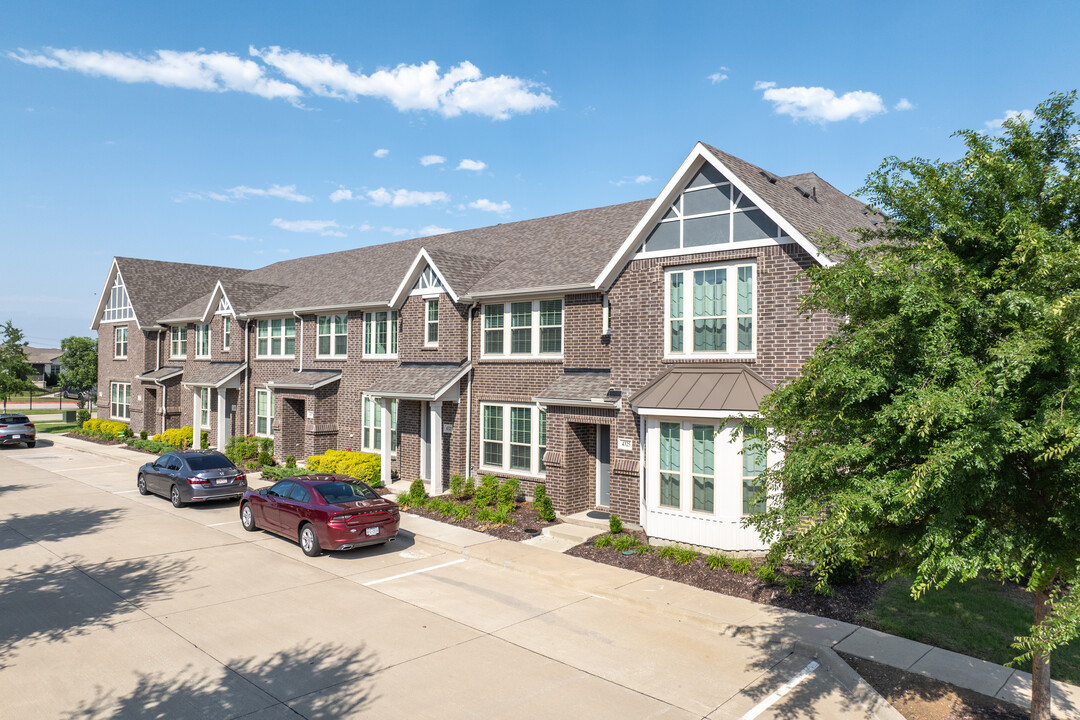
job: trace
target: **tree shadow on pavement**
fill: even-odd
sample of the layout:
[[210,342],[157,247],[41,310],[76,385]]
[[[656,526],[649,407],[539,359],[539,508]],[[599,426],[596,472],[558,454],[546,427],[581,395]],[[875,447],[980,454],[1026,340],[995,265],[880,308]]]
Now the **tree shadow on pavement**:
[[18,492],[30,489],[30,486],[22,485],[14,484],[16,485],[0,485],[0,495],[7,493]]
[[[92,578],[76,565],[65,562],[38,566],[0,579],[0,669],[4,668],[23,643],[59,642],[97,630],[114,627],[126,616],[139,618],[138,604],[151,601],[188,582],[190,575],[189,561],[161,558],[147,558],[111,563],[100,567]],[[107,588],[121,583],[134,589],[126,598]]]
[[78,537],[92,533],[118,520],[129,511],[119,508],[106,508],[104,509],[62,509],[42,513],[26,515],[14,514],[4,521],[8,528],[15,531],[18,537],[0,541],[0,549],[7,549],[37,542],[47,542]]
[[78,707],[62,716],[67,720],[97,720],[107,718],[213,718],[234,717],[280,705],[288,706],[302,717],[316,720],[349,717],[377,698],[372,695],[372,674],[379,669],[376,656],[364,648],[347,648],[330,643],[298,645],[267,657],[249,657],[231,660],[211,672],[193,670],[190,666],[179,674],[139,673],[136,688],[123,694],[98,688],[94,698],[80,703]]

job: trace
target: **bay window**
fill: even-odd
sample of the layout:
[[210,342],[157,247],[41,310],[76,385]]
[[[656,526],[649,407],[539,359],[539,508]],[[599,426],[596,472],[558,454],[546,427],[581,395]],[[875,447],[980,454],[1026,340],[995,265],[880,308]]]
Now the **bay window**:
[[[365,451],[379,453],[382,448],[382,434],[383,428],[381,406],[376,398],[364,395],[363,400],[362,429],[362,446]],[[388,401],[390,408],[390,449],[392,453],[397,451],[397,420],[398,402],[395,398]]]

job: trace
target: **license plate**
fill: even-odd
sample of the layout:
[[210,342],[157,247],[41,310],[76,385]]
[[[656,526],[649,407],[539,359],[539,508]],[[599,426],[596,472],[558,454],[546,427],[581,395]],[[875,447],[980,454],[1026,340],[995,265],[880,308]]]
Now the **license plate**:
[[228,483],[230,479],[226,478],[219,478],[214,481],[216,485],[223,485]]
[[365,534],[368,536],[374,536],[379,534],[380,530],[378,527],[370,527],[365,529]]
[[12,439],[21,439],[21,435],[18,434],[14,434],[10,437],[12,437]]

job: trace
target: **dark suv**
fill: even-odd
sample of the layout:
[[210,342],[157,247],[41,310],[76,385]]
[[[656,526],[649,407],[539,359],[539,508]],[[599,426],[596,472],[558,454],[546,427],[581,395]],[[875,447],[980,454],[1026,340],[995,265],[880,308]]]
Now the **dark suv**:
[[1,413],[0,418],[0,445],[23,444],[31,448],[36,445],[36,428],[26,415],[17,413]]

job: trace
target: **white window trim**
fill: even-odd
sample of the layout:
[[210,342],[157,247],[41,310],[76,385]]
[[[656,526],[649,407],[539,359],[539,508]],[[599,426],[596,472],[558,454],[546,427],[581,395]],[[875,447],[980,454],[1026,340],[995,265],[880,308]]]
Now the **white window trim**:
[[[440,319],[439,314],[439,297],[432,298],[424,298],[424,347],[431,348],[437,348],[439,344],[438,337]],[[433,302],[436,310],[436,318],[433,323],[430,319],[430,306]],[[430,329],[433,324],[435,326],[436,338],[434,342],[429,340],[430,334]]]
[[[187,357],[187,326],[170,326],[169,340],[170,344],[169,353],[169,357],[173,359],[182,359]],[[181,354],[175,354],[175,346],[183,343],[184,352]],[[183,339],[178,338],[181,333],[183,334]],[[174,340],[174,330],[177,337]]]
[[[564,296],[551,296],[532,299],[506,299],[500,302],[485,303],[481,306],[479,323],[480,329],[480,359],[497,361],[546,360],[563,360],[566,342],[566,301]],[[558,326],[562,330],[561,334],[560,353],[540,353],[540,302],[558,300],[562,301],[562,323]],[[510,353],[512,333],[511,319],[512,315],[511,305],[523,302],[531,302],[531,353]],[[486,306],[503,305],[503,353],[494,354],[486,352],[486,331],[485,320]]]
[[[131,383],[112,382],[110,385],[110,418],[114,420],[129,422],[130,418],[131,392]],[[113,411],[119,407],[127,407],[127,416],[117,414]],[[121,399],[127,400],[125,404],[118,401],[120,395],[125,396]],[[118,398],[115,402],[114,398]]]
[[[374,433],[377,428],[381,433],[386,428],[365,425],[363,411],[365,402],[370,402],[374,420],[375,413],[379,413],[381,418],[381,406],[377,397],[363,393],[361,403],[360,423],[361,429],[361,450],[365,452],[378,454],[382,452],[381,443],[374,445],[367,445],[365,439],[365,429],[371,429],[370,437],[374,440]],[[400,435],[396,426],[392,428],[391,457],[397,457],[400,444]],[[400,402],[395,399],[387,398],[388,402],[398,403],[397,412],[391,411],[391,423],[395,418],[395,414],[400,423]]]
[[[728,262],[673,266],[665,269],[663,280],[663,312],[664,358],[670,360],[705,359],[756,359],[758,346],[759,271],[756,260],[740,260]],[[724,352],[693,352],[693,300],[692,296],[693,274],[696,270],[727,269],[727,334],[726,343],[728,348],[738,348],[737,301],[737,275],[739,267],[753,267],[752,349],[748,351],[728,350]],[[675,353],[671,352],[670,311],[670,276],[677,273],[683,274],[683,352]]]
[[100,322],[104,323],[134,320],[135,316],[126,287],[118,270],[112,285],[108,288],[109,299],[103,309]]
[[[397,310],[389,309],[385,310],[365,311],[361,317],[361,358],[366,359],[382,360],[397,359],[400,351],[401,334],[395,335],[398,352],[384,353],[367,352],[368,342],[368,327],[367,318],[369,314],[374,316],[381,312],[387,312],[387,348],[394,344],[391,340],[391,327],[393,327],[393,332],[397,334],[397,327],[400,316]],[[372,317],[372,331],[374,334],[377,321]],[[375,347],[374,336],[371,341],[371,348]]]
[[[114,359],[121,360],[126,360],[128,356],[129,330],[126,325],[121,327],[116,327],[114,333]],[[120,337],[122,331],[123,337],[122,343]],[[119,352],[122,344],[123,353]]]
[[223,317],[222,324],[223,329],[222,338],[223,343],[222,348],[222,352],[229,352],[231,348],[232,318],[227,315]]
[[[210,359],[212,356],[212,336],[210,324],[195,325],[195,344],[196,348],[195,355],[196,359]],[[199,353],[201,338],[205,331],[205,337],[206,353]]]
[[[316,316],[316,357],[322,359],[346,359],[348,355],[348,327],[349,319],[347,313],[340,313],[336,314]],[[321,338],[325,336],[319,331],[319,319],[327,316],[330,320],[330,332],[328,336],[330,339],[330,352],[325,354],[320,352],[319,348]],[[346,353],[336,353],[336,339],[339,337],[346,337]],[[341,334],[336,333],[335,317],[345,317],[345,332]]]
[[[254,436],[263,437],[273,438],[274,406],[274,394],[272,390],[260,388],[255,389],[255,429]],[[258,398],[260,393],[267,395],[267,403],[268,415],[262,416],[258,415]],[[267,433],[261,433],[258,430],[258,422],[260,417],[265,417],[267,418]]]
[[200,419],[200,430],[210,430],[212,422],[210,415],[211,415],[211,399],[213,394],[209,387],[199,387],[200,399],[200,408],[201,412]]
[[[540,423],[540,408],[537,404],[521,403],[480,402],[480,426],[479,465],[482,470],[505,475],[542,479],[546,477],[546,472],[538,470],[541,459],[539,455]],[[511,414],[510,409],[514,407],[531,409],[530,432],[530,471],[511,468],[510,463]],[[484,409],[489,406],[503,408],[503,431],[501,444],[503,448],[503,462],[501,466],[492,466],[484,463],[484,445],[487,441],[484,437]]]
[[[296,325],[294,322],[293,333],[291,336],[285,334],[286,325],[286,321],[295,318],[285,317],[279,317],[277,318],[260,318],[255,321],[255,339],[254,343],[256,352],[255,357],[261,359],[295,359],[296,332]],[[282,354],[272,354],[272,345],[271,324],[274,320],[280,320],[282,324],[281,346],[282,350]],[[268,333],[266,337],[267,343],[267,354],[259,354],[259,336],[258,331],[260,322],[267,322]],[[294,353],[286,354],[284,352],[286,338],[292,337],[294,341]]]

